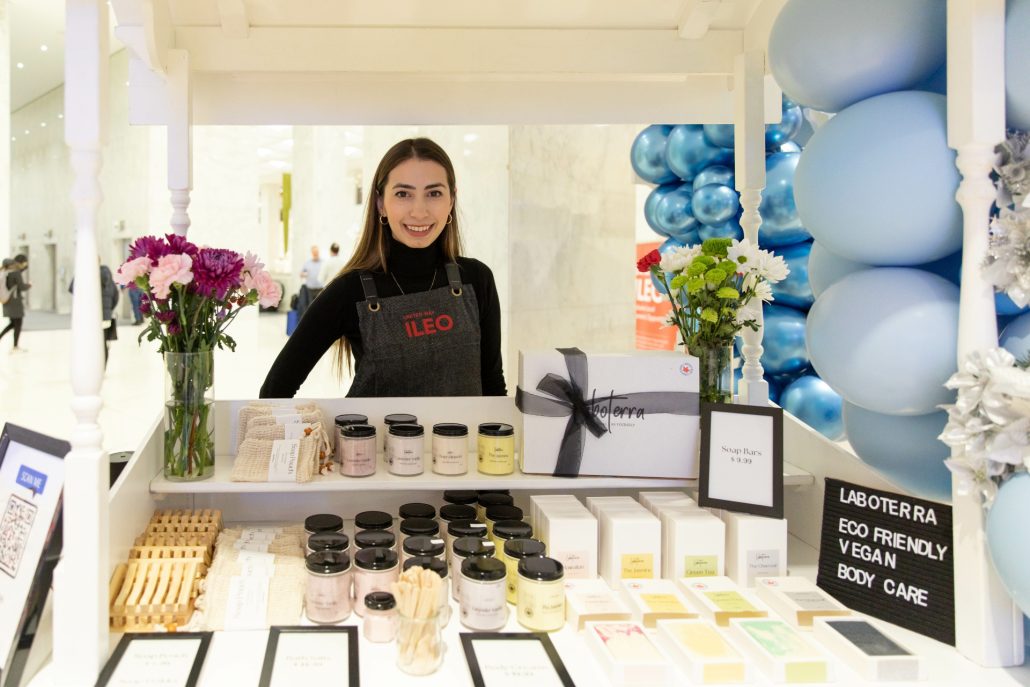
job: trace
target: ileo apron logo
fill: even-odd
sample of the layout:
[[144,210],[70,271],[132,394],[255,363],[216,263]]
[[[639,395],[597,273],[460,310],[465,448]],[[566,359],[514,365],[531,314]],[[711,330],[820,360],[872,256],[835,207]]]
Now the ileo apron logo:
[[445,313],[438,314],[434,311],[420,311],[403,315],[404,328],[409,338],[433,335],[451,330],[455,324],[452,316]]

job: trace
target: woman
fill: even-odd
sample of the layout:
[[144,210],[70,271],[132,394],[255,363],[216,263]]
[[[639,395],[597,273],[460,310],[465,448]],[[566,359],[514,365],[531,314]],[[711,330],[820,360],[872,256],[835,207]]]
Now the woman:
[[401,140],[386,153],[376,171],[361,238],[352,258],[311,304],[271,368],[260,391],[261,398],[291,398],[327,349],[335,343],[337,371],[354,356],[355,374],[348,396],[391,396],[506,395],[500,347],[500,305],[492,273],[486,265],[474,259],[461,257],[461,240],[456,208],[456,186],[453,165],[444,150],[427,138]]
[[31,287],[31,283],[25,282],[21,273],[28,267],[28,258],[23,254],[18,254],[13,260],[5,259],[2,264],[6,274],[6,285],[11,294],[9,300],[2,306],[3,316],[9,318],[9,323],[0,333],[1,340],[9,331],[13,331],[13,346],[11,353],[25,352],[25,349],[19,347],[19,342],[23,321],[25,315],[24,292]]

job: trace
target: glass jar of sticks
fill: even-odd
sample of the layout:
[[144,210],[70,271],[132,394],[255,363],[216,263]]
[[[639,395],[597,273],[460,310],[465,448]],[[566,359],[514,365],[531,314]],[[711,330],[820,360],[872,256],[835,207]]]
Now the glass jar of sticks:
[[425,675],[435,672],[442,663],[445,646],[440,632],[445,621],[440,605],[442,579],[436,572],[416,566],[403,572],[398,581],[390,585],[397,603],[398,623],[396,640],[398,652],[397,665],[404,672],[415,675]]

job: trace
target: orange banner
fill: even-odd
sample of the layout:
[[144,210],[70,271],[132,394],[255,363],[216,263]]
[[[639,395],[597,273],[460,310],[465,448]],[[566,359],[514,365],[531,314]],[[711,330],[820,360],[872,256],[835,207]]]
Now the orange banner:
[[[654,286],[649,273],[636,272],[636,296],[635,301],[636,323],[636,348],[640,350],[673,350],[677,342],[677,332],[675,327],[668,326],[667,323],[671,307],[666,296],[659,292]],[[638,260],[651,251],[656,249],[662,244],[659,242],[637,243],[637,256]]]

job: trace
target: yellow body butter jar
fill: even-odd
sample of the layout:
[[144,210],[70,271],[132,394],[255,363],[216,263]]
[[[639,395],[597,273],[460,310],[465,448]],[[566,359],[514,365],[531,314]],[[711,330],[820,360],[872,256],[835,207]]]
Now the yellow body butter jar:
[[517,604],[518,574],[518,563],[524,558],[532,556],[542,556],[547,552],[544,544],[538,540],[527,538],[521,538],[505,541],[501,558],[507,568],[506,580],[506,602],[513,604]]
[[515,448],[514,429],[512,425],[501,423],[483,423],[478,426],[477,455],[478,471],[483,474],[492,475],[508,475],[514,471],[514,460]]
[[517,618],[520,625],[532,631],[542,631],[546,632],[559,630],[565,623],[565,612],[564,573],[562,564],[554,559],[542,556],[532,556],[521,559],[518,564]]

